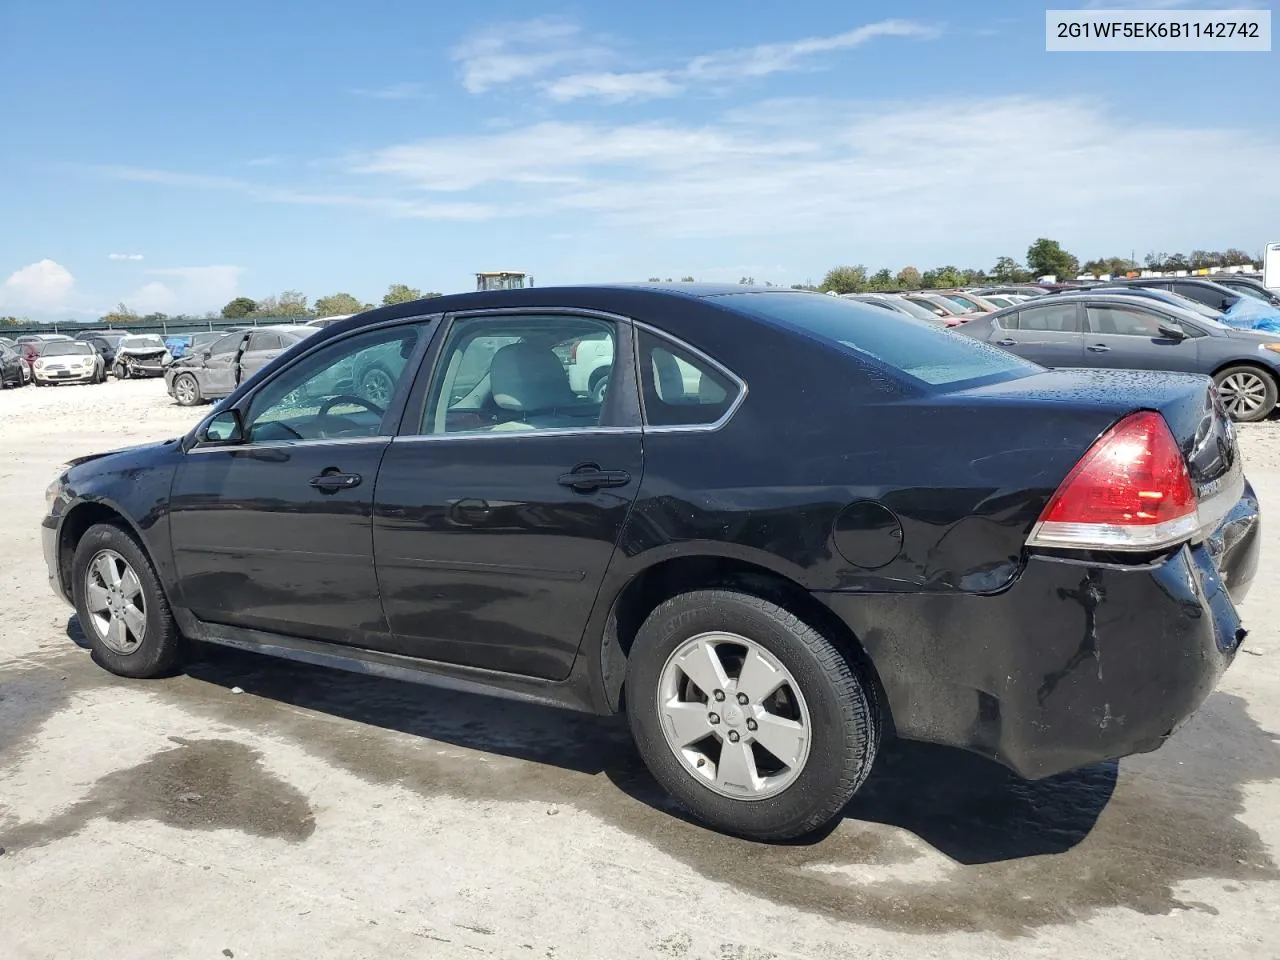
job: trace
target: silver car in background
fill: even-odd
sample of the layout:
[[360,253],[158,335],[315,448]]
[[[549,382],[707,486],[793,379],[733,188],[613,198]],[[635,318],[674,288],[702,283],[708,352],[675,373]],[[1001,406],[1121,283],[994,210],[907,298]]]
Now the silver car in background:
[[133,377],[157,377],[163,375],[166,367],[173,359],[161,336],[153,334],[125,335],[117,341],[112,367],[112,373],[118,380]]
[[316,332],[320,328],[298,325],[281,325],[260,327],[225,334],[210,344],[169,364],[164,373],[168,392],[180,405],[189,406],[229,396],[238,385],[287,349]]

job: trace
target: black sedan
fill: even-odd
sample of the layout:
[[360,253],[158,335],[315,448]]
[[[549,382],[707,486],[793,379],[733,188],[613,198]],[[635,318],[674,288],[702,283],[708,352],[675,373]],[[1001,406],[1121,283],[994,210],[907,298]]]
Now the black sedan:
[[29,369],[23,357],[14,346],[7,343],[0,343],[0,389],[23,386],[28,381]]
[[1172,295],[1134,290],[1109,294],[1097,290],[1045,297],[979,318],[959,329],[963,334],[1001,347],[1024,358],[1052,367],[1102,367],[1199,373],[1212,377],[1227,412],[1237,421],[1264,420],[1276,408],[1280,373],[1280,335],[1227,327],[1194,310],[1179,307]]
[[[833,820],[869,774],[884,736],[922,739],[977,751],[1032,779],[1156,747],[1203,702],[1245,635],[1236,610],[1258,562],[1260,516],[1228,418],[1204,377],[1069,370],[1049,371],[981,342],[847,300],[813,293],[685,285],[508,289],[381,307],[306,337],[244,382],[184,438],[76,460],[51,483],[42,536],[53,590],[73,604],[99,663],[123,677],[154,677],[178,668],[186,641],[209,641],[289,659],[608,714],[624,710],[643,758],[661,783],[706,823],[766,841],[801,836]],[[575,392],[558,347],[607,338],[612,346],[607,390]],[[373,354],[391,377],[389,400],[322,391]]]

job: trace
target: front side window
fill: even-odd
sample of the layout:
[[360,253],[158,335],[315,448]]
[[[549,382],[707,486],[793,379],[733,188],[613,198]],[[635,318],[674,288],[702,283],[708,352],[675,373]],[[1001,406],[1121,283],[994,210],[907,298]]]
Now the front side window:
[[1086,309],[1089,332],[1104,335],[1125,335],[1152,338],[1160,338],[1166,336],[1160,332],[1160,327],[1165,321],[1160,316],[1139,308],[1116,306],[1090,306]]
[[419,432],[429,435],[577,429],[588,429],[605,425],[608,390],[618,353],[619,329],[616,323],[572,315],[534,315],[506,317],[473,317],[454,321],[441,353]]
[[223,336],[214,342],[211,347],[211,355],[215,356],[231,354],[237,351],[244,335],[238,333],[234,333]]
[[725,416],[739,395],[741,387],[707,361],[674,343],[647,331],[641,331],[638,338],[640,371],[645,420],[648,426],[698,426],[714,424]]
[[344,338],[294,363],[268,382],[252,399],[244,424],[247,442],[285,441],[371,437],[380,433],[395,390],[407,374],[409,361],[426,329],[413,325],[367,332]]

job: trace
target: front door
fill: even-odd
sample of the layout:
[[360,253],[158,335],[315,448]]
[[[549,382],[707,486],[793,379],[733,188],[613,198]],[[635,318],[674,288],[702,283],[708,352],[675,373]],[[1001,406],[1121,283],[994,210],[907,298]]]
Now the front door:
[[189,451],[175,476],[170,501],[172,538],[181,602],[204,621],[366,646],[386,632],[372,556],[372,506],[377,473],[398,414],[399,395],[386,407],[344,394],[328,395],[309,389],[313,384],[333,382],[332,368],[373,350],[385,361],[391,344],[393,381],[399,384],[427,328],[413,323],[350,335],[296,361],[243,401],[244,441],[225,445],[203,444]]
[[[642,477],[642,444],[627,324],[575,315],[544,313],[525,316],[472,316],[453,320],[429,385],[384,457],[375,498],[374,549],[384,608],[394,637],[390,649],[406,655],[549,679],[567,677],[599,589]],[[566,364],[574,343],[603,337],[613,344],[606,388],[572,387]]]
[[206,397],[225,397],[234,391],[238,383],[237,374],[240,351],[245,339],[244,333],[231,333],[221,337],[210,346],[208,356],[203,358],[198,375],[202,392]]
[[1200,372],[1197,338],[1168,336],[1160,327],[1169,327],[1189,333],[1197,332],[1154,310],[1139,305],[1093,304],[1086,307],[1085,351],[1090,366],[1187,372]]
[[240,358],[240,382],[245,381],[282,352],[284,345],[280,334],[272,331],[253,331],[249,336]]

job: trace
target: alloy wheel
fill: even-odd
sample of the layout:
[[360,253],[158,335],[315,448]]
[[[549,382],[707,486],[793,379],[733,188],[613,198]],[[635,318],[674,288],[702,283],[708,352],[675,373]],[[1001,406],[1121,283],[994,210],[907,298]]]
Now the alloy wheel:
[[146,637],[146,601],[140,580],[130,564],[115,550],[105,549],[98,552],[89,563],[85,573],[86,605],[90,615],[90,625],[104,645],[114,652],[123,655],[134,654]]
[[1266,385],[1261,376],[1247,371],[1239,371],[1225,378],[1218,386],[1218,393],[1227,411],[1233,418],[1238,419],[1255,413],[1262,408],[1266,401]]
[[187,375],[177,377],[174,384],[174,390],[178,400],[184,404],[192,404],[195,399],[195,392],[194,381]]
[[363,398],[384,409],[389,405],[395,385],[391,377],[386,371],[375,367],[364,374],[361,382]]
[[740,800],[760,800],[777,795],[790,786],[805,768],[812,737],[809,709],[793,675],[775,656],[753,641],[737,634],[717,632],[697,635],[677,648],[663,667],[659,678],[657,707],[667,745],[689,773],[714,793]]

